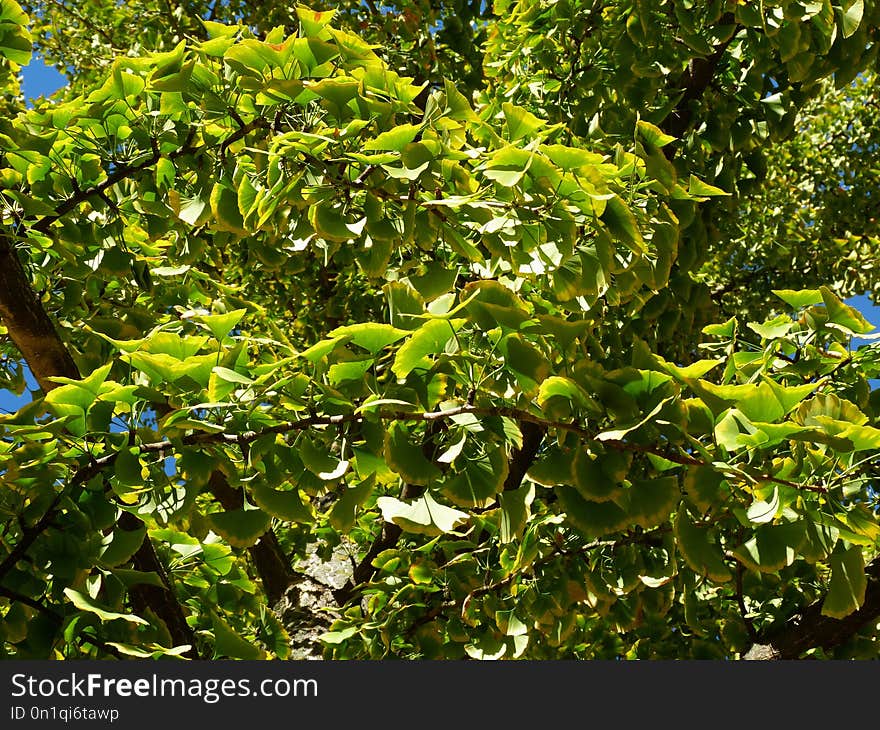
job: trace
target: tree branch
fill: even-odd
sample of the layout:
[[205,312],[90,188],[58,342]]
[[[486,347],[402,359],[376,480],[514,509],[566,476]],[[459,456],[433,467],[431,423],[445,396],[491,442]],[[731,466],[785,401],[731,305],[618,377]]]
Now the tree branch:
[[[64,615],[52,608],[30,597],[4,587],[0,585],[0,596],[10,601],[21,603],[41,613],[49,618],[56,625],[56,630],[62,626],[64,622]],[[80,634],[77,638],[80,642],[92,644],[106,653],[113,656],[118,659],[123,659],[122,654],[115,648],[95,638],[86,635]]]
[[92,196],[101,195],[114,185],[130,177],[140,171],[148,168],[157,163],[161,155],[158,148],[154,148],[150,155],[140,163],[124,165],[116,168],[102,182],[76,192],[58,205],[54,214],[45,216],[32,226],[33,230],[46,234],[53,223],[59,219]]
[[[48,379],[56,375],[79,380],[79,371],[39,300],[5,232],[0,232],[0,317],[6,326],[10,337],[16,345],[42,388],[47,392],[58,385]],[[186,622],[182,608],[166,582],[167,592],[154,586],[138,584],[132,587],[129,594],[138,612],[149,606],[167,626],[175,645],[189,644],[191,658],[198,658],[194,634]],[[75,473],[66,489],[58,493],[41,518],[31,527],[25,529],[20,540],[0,564],[0,580],[23,557],[34,542],[54,521],[59,512],[60,502],[67,489],[87,481],[100,472],[105,465],[113,463],[116,457],[115,452],[111,458],[104,457],[93,461]],[[134,568],[146,572],[157,572],[161,577],[165,573],[147,536],[134,558]],[[122,528],[125,521],[135,526],[122,529],[146,528],[143,522],[133,515],[125,513],[119,523]],[[62,208],[69,204],[71,208],[76,204],[69,201]]]
[[[132,559],[137,571],[157,573],[164,588],[148,584],[140,584],[131,588],[129,594],[135,613],[144,617],[149,609],[165,623],[174,644],[178,646],[186,644],[190,647],[184,655],[191,659],[199,659],[195,634],[187,622],[164,567],[158,557],[148,533]],[[130,531],[144,528],[144,522],[129,512],[123,512],[118,522],[119,529]]]
[[[277,603],[291,583],[294,576],[280,546],[274,531],[270,528],[248,551],[262,582],[270,605]],[[211,474],[207,487],[225,510],[241,509],[244,501],[240,490],[232,489],[222,472],[216,470]]]
[[[684,91],[675,107],[659,126],[668,134],[680,138],[690,126],[694,111],[691,105],[701,98],[709,86],[717,70],[720,61],[730,44],[736,36],[740,26],[736,25],[735,16],[731,13],[724,13],[719,22],[719,26],[735,25],[730,37],[718,46],[709,57],[692,59],[683,75],[679,79],[677,86]],[[663,151],[670,150],[665,153],[669,156],[674,155],[674,145],[670,145]]]
[[845,643],[870,623],[876,623],[880,615],[880,559],[875,559],[866,568],[868,583],[863,604],[859,610],[841,619],[825,616],[821,613],[824,597],[810,604],[807,608],[761,638],[760,642],[753,645],[743,657],[747,660],[796,659],[812,648],[832,649]]
[[41,388],[45,393],[56,387],[48,378],[52,376],[79,378],[79,372],[69,352],[59,338],[54,326],[34,291],[7,231],[0,231],[0,319],[7,328],[9,336],[26,361]]
[[[711,464],[690,455],[672,453],[661,448],[616,439],[602,438],[602,434],[593,432],[574,422],[554,421],[517,408],[502,406],[474,406],[465,404],[444,410],[425,412],[374,411],[371,416],[385,421],[434,422],[446,420],[458,415],[471,414],[476,416],[507,417],[519,423],[521,427],[525,424],[533,424],[545,430],[553,429],[575,433],[585,442],[590,442],[619,451],[654,455],[683,466],[711,466]],[[264,436],[273,434],[280,435],[307,430],[319,426],[331,426],[363,421],[367,416],[362,412],[326,416],[311,416],[290,422],[285,422],[256,431],[247,431],[237,434],[223,433],[196,433],[185,436],[180,440],[183,445],[214,444],[247,445]],[[824,486],[790,481],[766,473],[749,472],[749,476],[756,480],[779,484],[806,491],[825,493],[829,490]],[[159,453],[176,448],[172,442],[164,440],[139,445],[142,452]],[[112,461],[115,457],[115,453],[101,458]]]

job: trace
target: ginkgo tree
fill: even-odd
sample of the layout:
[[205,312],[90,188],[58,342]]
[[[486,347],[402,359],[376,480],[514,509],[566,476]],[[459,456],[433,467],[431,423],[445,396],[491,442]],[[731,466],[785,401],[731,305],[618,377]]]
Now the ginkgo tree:
[[[756,292],[750,273],[769,259],[783,272],[787,248],[767,240],[771,183],[811,151],[793,142],[806,126],[800,111],[814,99],[838,100],[819,131],[846,161],[850,92],[874,104],[872,88],[860,84],[875,63],[880,5],[869,0],[695,4],[687,0],[352,3],[317,9],[271,2],[18,3],[0,0],[0,211],[0,336],[3,388],[22,394],[29,372],[37,383],[26,406],[0,417],[0,646],[5,657],[470,658],[875,657],[880,606],[877,500],[880,356],[864,317],[839,298],[853,288],[833,270],[841,244],[831,225],[802,234],[824,249],[806,282],[791,271]],[[26,109],[17,82],[34,49],[68,73],[70,87]],[[821,196],[805,194],[794,206],[813,221],[828,207]],[[876,255],[876,238],[867,226],[861,240],[867,256]]]

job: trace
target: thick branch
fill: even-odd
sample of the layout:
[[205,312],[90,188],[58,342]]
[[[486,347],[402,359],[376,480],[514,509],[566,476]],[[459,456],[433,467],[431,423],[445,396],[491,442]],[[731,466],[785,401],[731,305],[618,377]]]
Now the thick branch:
[[[132,604],[136,614],[143,616],[150,610],[165,623],[173,642],[178,646],[188,644],[191,648],[183,655],[193,659],[199,659],[195,634],[187,622],[164,567],[158,557],[148,533],[134,556],[133,563],[138,571],[156,573],[163,584],[163,588],[154,585],[142,584],[133,587],[129,592]],[[118,522],[119,529],[133,531],[143,528],[144,523],[131,513],[124,512]]]
[[67,349],[61,341],[51,321],[34,291],[8,234],[4,230],[0,235],[0,320],[6,326],[9,336],[26,361],[41,388],[47,392],[58,385],[47,379],[52,376],[62,376],[70,378],[79,378],[79,372]]
[[[676,137],[680,137],[689,129],[693,116],[693,104],[700,100],[711,83],[716,72],[720,61],[736,34],[735,28],[729,38],[718,46],[714,53],[705,58],[693,58],[677,84],[683,91],[682,95],[675,107],[660,126],[669,134]],[[723,26],[735,24],[735,18],[732,13],[726,13],[720,20],[719,25]],[[674,146],[670,146],[668,154],[674,154]]]
[[528,470],[534,462],[547,430],[545,426],[529,422],[525,422],[520,425],[523,439],[522,448],[513,452],[509,464],[508,474],[503,487],[506,492],[519,488]]
[[796,659],[812,648],[832,649],[845,643],[866,626],[880,620],[880,558],[867,565],[866,571],[868,582],[864,603],[859,610],[840,620],[822,615],[821,611],[824,598],[816,601],[799,614],[794,616],[781,626],[762,638],[761,643],[753,645],[743,658],[748,660],[785,659]]
[[[248,551],[262,582],[270,605],[275,605],[292,582],[293,574],[273,530],[269,529]],[[241,509],[243,505],[243,497],[240,490],[233,489],[220,471],[214,471],[209,479],[208,488],[225,510]]]
[[[12,340],[24,357],[33,374],[45,392],[57,386],[49,378],[56,375],[76,379],[81,377],[74,362],[35,293],[8,236],[0,232],[0,316]],[[181,607],[172,593],[155,587],[141,584],[132,587],[129,593],[137,611],[150,607],[167,626],[176,645],[190,644],[192,655],[196,659],[194,634],[187,624]],[[0,564],[0,579],[26,554],[33,543],[54,521],[60,510],[61,491],[37,523],[24,531],[18,543]],[[164,572],[148,537],[134,557],[134,568],[147,572],[156,572],[161,576]],[[83,484],[100,471],[103,465],[95,461],[79,470],[73,477],[69,486]],[[136,527],[143,527],[144,523],[134,516],[126,513],[125,518]],[[113,463],[105,458],[102,462]]]

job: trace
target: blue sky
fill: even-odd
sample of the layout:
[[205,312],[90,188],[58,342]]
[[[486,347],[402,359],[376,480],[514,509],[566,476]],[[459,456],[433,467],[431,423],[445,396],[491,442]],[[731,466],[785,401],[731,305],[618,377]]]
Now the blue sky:
[[23,69],[23,90],[28,99],[35,99],[41,96],[48,96],[58,89],[67,84],[67,78],[53,67],[46,65],[41,57],[34,57],[29,65]]
[[[23,73],[23,88],[26,95],[29,99],[35,99],[41,96],[48,96],[67,83],[66,78],[55,69],[46,65],[40,57],[35,57],[29,66],[25,67]],[[865,294],[847,299],[847,303],[859,309],[874,326],[880,329],[880,306],[874,305]],[[7,391],[0,389],[0,412],[14,411],[27,403],[30,399],[27,391],[22,397],[17,397]],[[36,387],[35,383],[28,373],[28,383],[30,387]],[[873,381],[874,388],[880,386],[880,382]],[[860,344],[857,340],[854,345]]]

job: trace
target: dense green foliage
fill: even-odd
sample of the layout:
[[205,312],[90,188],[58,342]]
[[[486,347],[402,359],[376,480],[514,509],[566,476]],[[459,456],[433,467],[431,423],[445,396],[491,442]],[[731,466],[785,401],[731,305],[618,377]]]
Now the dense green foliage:
[[[0,341],[5,389],[21,393],[26,362],[39,384],[30,404],[0,419],[0,649],[6,657],[290,657],[290,626],[273,606],[306,580],[301,561],[347,554],[354,570],[346,584],[329,587],[315,618],[329,617],[318,650],[333,658],[606,658],[737,657],[761,643],[786,656],[877,656],[878,589],[876,496],[880,401],[869,382],[880,374],[880,347],[851,345],[872,327],[840,298],[876,285],[877,102],[873,86],[880,3],[860,0],[750,3],[647,0],[351,3],[321,11],[279,3],[59,0],[25,6],[0,0],[0,201]],[[69,88],[27,110],[16,79],[33,46],[72,79]]]

